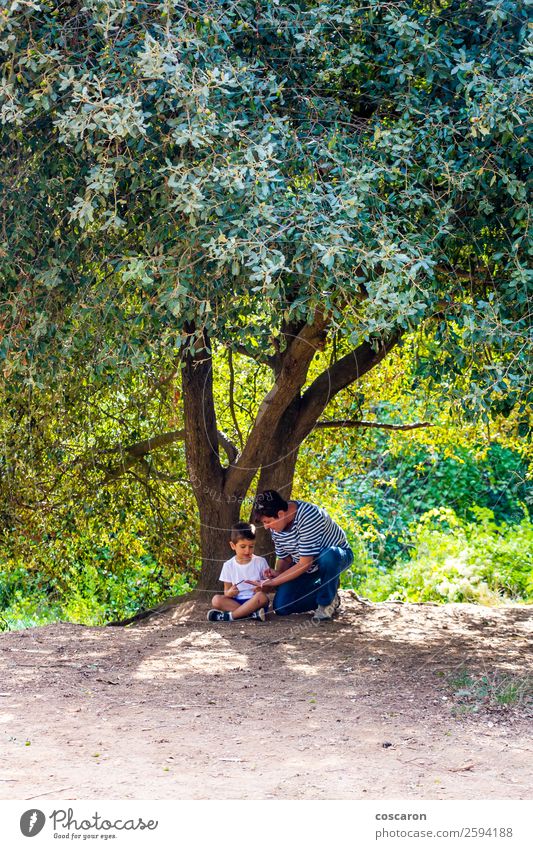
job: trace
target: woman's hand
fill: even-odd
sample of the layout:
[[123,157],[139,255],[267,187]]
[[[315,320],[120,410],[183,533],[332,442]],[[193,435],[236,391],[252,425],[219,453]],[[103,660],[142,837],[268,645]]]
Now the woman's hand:
[[261,592],[271,592],[275,590],[276,586],[272,584],[272,580],[265,579],[260,581],[254,580],[249,580],[245,582],[253,586],[254,593]]
[[277,577],[278,573],[274,570],[269,567],[268,567],[264,569],[263,576],[264,579],[273,578]]

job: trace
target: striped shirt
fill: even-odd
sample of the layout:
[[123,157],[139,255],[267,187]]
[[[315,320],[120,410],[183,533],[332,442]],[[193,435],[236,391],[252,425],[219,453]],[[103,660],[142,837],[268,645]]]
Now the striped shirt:
[[[292,499],[297,505],[296,513],[290,526],[282,531],[271,530],[276,556],[280,558],[291,556],[295,562],[302,556],[318,555],[323,549],[333,546],[339,546],[343,548],[350,548],[344,531],[327,513],[324,509],[308,502],[296,499]],[[312,565],[308,571],[316,571],[318,565]]]

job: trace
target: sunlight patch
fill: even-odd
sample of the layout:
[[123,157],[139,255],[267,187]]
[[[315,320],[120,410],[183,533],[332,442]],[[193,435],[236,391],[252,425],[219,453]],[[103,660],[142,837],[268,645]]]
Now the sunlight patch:
[[315,677],[318,675],[322,674],[322,669],[318,668],[307,662],[302,662],[293,660],[289,657],[284,657],[284,666],[297,674],[309,677]]
[[134,677],[140,679],[159,677],[172,678],[180,678],[192,672],[199,672],[211,676],[217,673],[238,669],[247,670],[249,665],[247,656],[235,650],[231,645],[230,641],[215,631],[207,632],[195,632],[179,638],[168,644],[160,654],[145,659],[140,665]]

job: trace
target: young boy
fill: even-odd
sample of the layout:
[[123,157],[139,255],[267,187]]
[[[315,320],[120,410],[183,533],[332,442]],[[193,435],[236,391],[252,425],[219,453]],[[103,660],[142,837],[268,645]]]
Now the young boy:
[[268,597],[264,592],[254,592],[253,586],[246,581],[259,581],[264,578],[269,563],[264,558],[254,554],[255,538],[255,527],[246,522],[238,522],[231,529],[230,545],[234,552],[234,556],[223,564],[220,580],[224,582],[224,593],[215,595],[212,599],[212,606],[207,615],[208,621],[232,621],[247,617],[264,621],[269,602]]

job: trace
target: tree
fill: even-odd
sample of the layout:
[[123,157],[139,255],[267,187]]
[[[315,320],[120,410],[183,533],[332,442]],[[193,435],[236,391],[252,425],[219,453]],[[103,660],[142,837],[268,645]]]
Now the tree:
[[[530,333],[526,184],[527,28],[526,2],[313,2],[132,2],[96,0],[60,5],[30,1],[3,9],[0,34],[4,60],[0,93],[3,208],[0,356],[13,391],[73,385],[81,398],[89,380],[114,383],[140,371],[181,376],[184,427],[126,444],[126,464],[165,443],[184,438],[188,472],[199,509],[203,557],[202,586],[213,586],[226,545],[223,532],[235,519],[252,484],[290,491],[298,449],[332,399],[380,362],[407,332],[432,332],[425,367],[437,382],[469,370],[471,378],[463,404],[478,415],[524,403],[529,380],[523,366]],[[247,439],[239,448],[219,430],[213,393],[214,346],[260,362],[272,377]],[[312,363],[335,345],[330,362],[315,376]],[[236,375],[230,370],[230,397]]]

